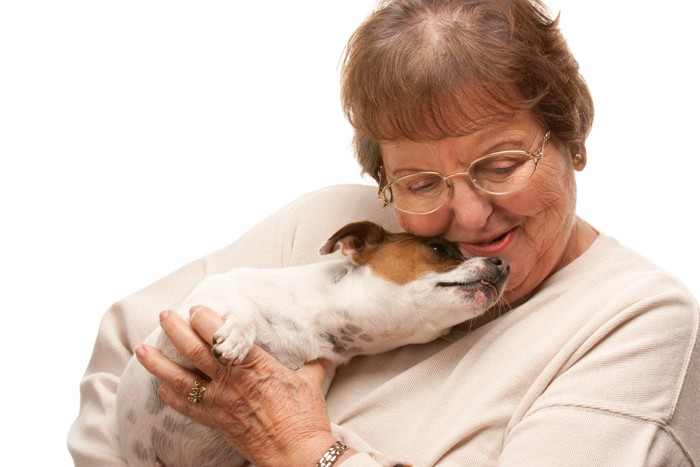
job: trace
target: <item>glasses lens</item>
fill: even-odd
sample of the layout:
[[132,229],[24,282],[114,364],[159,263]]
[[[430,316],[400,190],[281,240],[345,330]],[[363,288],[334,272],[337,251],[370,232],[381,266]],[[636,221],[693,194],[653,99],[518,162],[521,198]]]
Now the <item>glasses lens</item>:
[[477,161],[470,167],[469,172],[474,181],[479,187],[488,192],[498,194],[504,194],[517,190],[526,184],[534,173],[536,166],[535,160],[528,154],[524,152],[505,152],[497,155],[488,156]]
[[444,201],[448,191],[443,178],[440,174],[427,172],[425,173],[416,173],[396,179],[387,186],[384,192],[384,197],[387,203],[400,210],[413,213],[428,213],[440,207]]

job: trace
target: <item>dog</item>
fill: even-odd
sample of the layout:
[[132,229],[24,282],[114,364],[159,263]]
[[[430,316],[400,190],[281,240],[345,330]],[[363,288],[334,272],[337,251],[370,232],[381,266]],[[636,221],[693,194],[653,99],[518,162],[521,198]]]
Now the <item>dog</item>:
[[[296,369],[312,359],[325,358],[337,366],[346,363],[354,356],[375,354],[406,345],[424,343],[446,334],[454,326],[484,313],[500,299],[509,273],[508,262],[499,258],[464,258],[456,246],[440,238],[424,238],[405,233],[390,233],[372,222],[358,222],[341,227],[319,250],[324,255],[340,250],[344,257],[308,265],[273,269],[238,268],[205,278],[184,301],[178,312],[187,320],[191,306],[205,305],[220,313],[225,322],[214,335],[213,352],[222,363],[232,365],[242,362],[254,343],[260,346],[289,368]],[[179,414],[163,403],[157,394],[158,381],[132,357],[122,376],[117,393],[117,413],[122,453],[130,466],[165,466],[172,467],[245,465],[245,459],[229,447],[217,433]],[[383,466],[404,465],[384,456],[347,429],[334,425],[333,434],[349,446],[369,454]],[[184,366],[191,367],[158,327],[145,341]]]

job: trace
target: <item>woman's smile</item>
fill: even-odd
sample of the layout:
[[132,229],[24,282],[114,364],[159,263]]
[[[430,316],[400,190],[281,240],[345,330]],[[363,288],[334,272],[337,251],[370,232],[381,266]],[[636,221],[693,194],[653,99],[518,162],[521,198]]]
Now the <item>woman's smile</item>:
[[503,253],[511,244],[517,234],[517,228],[514,227],[486,238],[467,242],[457,242],[462,253],[466,256],[497,256]]

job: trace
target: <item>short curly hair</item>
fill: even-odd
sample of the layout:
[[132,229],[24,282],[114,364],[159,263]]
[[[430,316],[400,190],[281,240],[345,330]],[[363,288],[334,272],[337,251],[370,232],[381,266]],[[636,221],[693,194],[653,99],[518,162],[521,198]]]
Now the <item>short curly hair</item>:
[[558,27],[558,17],[553,20],[540,0],[385,0],[360,26],[350,38],[343,58],[341,92],[343,109],[355,132],[353,144],[362,171],[377,179],[381,158],[379,142],[403,139],[427,141],[466,134],[470,128],[493,117],[504,116],[520,110],[528,110],[573,153],[582,149],[592,125],[594,112],[590,92],[579,71],[579,67]]

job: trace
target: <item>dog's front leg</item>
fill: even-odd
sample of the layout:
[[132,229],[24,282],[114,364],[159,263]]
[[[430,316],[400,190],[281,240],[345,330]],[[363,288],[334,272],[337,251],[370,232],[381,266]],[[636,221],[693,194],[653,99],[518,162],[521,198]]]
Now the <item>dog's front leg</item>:
[[221,315],[224,320],[223,324],[214,334],[212,343],[214,355],[221,361],[229,365],[236,365],[242,363],[254,344],[258,333],[258,317],[259,313],[257,305],[246,300],[241,300],[232,307],[223,311]]

